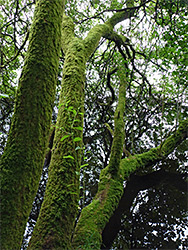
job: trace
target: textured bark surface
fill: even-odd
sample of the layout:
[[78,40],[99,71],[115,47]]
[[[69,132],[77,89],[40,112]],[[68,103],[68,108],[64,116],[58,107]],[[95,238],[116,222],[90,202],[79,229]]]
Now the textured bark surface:
[[184,120],[180,125],[177,131],[175,132],[169,137],[158,147],[152,149],[145,153],[137,155],[131,156],[120,161],[119,165],[115,167],[116,173],[112,172],[110,165],[110,163],[106,168],[102,170],[100,177],[100,181],[97,194],[91,204],[84,208],[82,211],[80,219],[77,225],[76,232],[75,232],[73,245],[75,249],[100,249],[102,241],[102,233],[106,225],[109,221],[113,213],[117,207],[121,200],[123,192],[123,181],[129,179],[130,174],[139,168],[144,169],[161,160],[168,156],[180,143],[188,137],[188,120]]
[[[51,249],[71,249],[71,238],[74,227],[75,218],[78,210],[79,182],[79,170],[82,151],[75,148],[79,147],[82,148],[82,140],[75,142],[74,138],[82,138],[83,123],[84,89],[86,63],[88,58],[95,50],[102,36],[109,34],[113,30],[113,26],[109,20],[108,24],[98,25],[91,29],[87,37],[83,40],[75,37],[74,32],[74,25],[70,17],[63,16],[63,36],[62,47],[65,54],[65,59],[63,71],[62,88],[60,100],[54,144],[52,155],[52,159],[49,170],[49,177],[44,200],[38,220],[29,245],[29,249],[42,249],[48,247]],[[121,20],[123,15],[121,13]]]
[[119,167],[122,155],[125,136],[124,133],[124,125],[123,116],[125,108],[126,84],[126,80],[125,78],[120,81],[119,94],[118,104],[115,112],[114,119],[115,126],[113,143],[112,144],[110,160],[109,164],[102,172],[100,176],[100,180],[97,193],[94,199],[91,204],[83,209],[78,223],[75,232],[73,240],[73,249],[100,249],[102,241],[102,232],[105,226],[109,220],[117,206],[120,199],[123,193],[123,173],[121,173]]
[[85,71],[85,49],[80,39],[74,37],[74,28],[70,19],[64,16],[63,27],[63,35],[66,39],[62,46],[65,54],[65,59],[63,71],[62,88],[60,99],[59,109],[53,146],[51,163],[49,169],[49,176],[44,199],[38,220],[36,225],[29,245],[29,249],[71,249],[71,236],[73,231],[75,220],[78,210],[79,188],[79,172],[81,163],[82,149],[83,118],[84,112],[84,93]]
[[[136,8],[133,7],[133,0],[127,1],[129,8],[115,14],[104,24],[97,25],[91,29],[86,38],[82,40],[76,37],[74,33],[74,25],[70,17],[63,16],[63,29],[61,27],[64,1],[57,0],[50,1],[38,0],[30,38],[30,43],[26,60],[20,80],[13,120],[9,138],[1,163],[2,233],[2,249],[20,249],[21,241],[25,226],[38,185],[42,168],[51,119],[52,105],[54,99],[60,47],[64,50],[65,57],[59,108],[48,181],[43,204],[28,249],[57,249],[101,249],[102,233],[121,200],[124,189],[123,182],[128,179],[131,173],[138,169],[147,167],[168,156],[188,135],[188,123],[186,119],[180,124],[179,129],[163,142],[160,146],[140,155],[129,156],[121,160],[124,140],[124,125],[123,116],[125,109],[126,78],[120,78],[119,99],[114,119],[115,129],[109,165],[101,173],[98,191],[91,204],[83,209],[75,231],[74,226],[75,220],[78,210],[79,186],[79,173],[83,149],[82,141],[84,106],[84,87],[86,62],[97,47],[101,38],[104,37],[120,44],[124,42],[124,38],[116,34],[113,29],[116,24],[134,15]],[[73,235],[73,242],[70,241]]]
[[34,18],[30,34],[30,41],[26,59],[19,82],[15,106],[14,114],[7,144],[1,160],[1,174],[0,172],[1,183],[1,249],[20,249],[20,248],[25,227],[38,186],[42,169],[47,142],[48,135],[51,121],[52,109],[52,105],[54,101],[61,44],[61,29],[64,1],[60,0],[56,1],[39,0],[35,10]]

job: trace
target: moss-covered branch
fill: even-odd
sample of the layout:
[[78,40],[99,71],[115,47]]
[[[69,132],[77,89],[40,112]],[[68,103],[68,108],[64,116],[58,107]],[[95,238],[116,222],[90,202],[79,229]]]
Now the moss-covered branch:
[[116,208],[119,202],[123,192],[123,181],[127,179],[131,173],[137,169],[146,167],[157,162],[165,157],[173,151],[176,147],[180,143],[187,138],[188,134],[188,120],[184,120],[180,125],[178,129],[175,133],[165,140],[165,142],[160,146],[156,148],[152,149],[145,153],[139,155],[135,155],[125,159],[122,159],[120,163],[120,168],[117,175],[112,175],[112,172],[109,166],[107,167],[101,172],[99,185],[97,194],[92,203],[88,206],[83,209],[79,222],[78,222],[74,237],[73,247],[79,249],[100,249],[100,245],[102,240],[102,232],[106,224],[109,220],[111,216]]
[[123,118],[125,107],[126,87],[126,81],[125,77],[121,78],[120,79],[119,95],[118,104],[115,112],[114,119],[114,124],[115,122],[114,131],[114,137],[111,149],[111,152],[109,166],[109,170],[112,175],[112,176],[117,175],[119,168],[120,161],[122,156],[123,149],[125,137],[125,133],[124,122]]
[[120,79],[119,96],[117,108],[115,112],[114,119],[115,124],[113,144],[112,144],[110,160],[108,167],[103,170],[100,176],[100,181],[97,194],[92,203],[88,206],[82,210],[81,217],[76,228],[73,241],[73,249],[99,249],[102,241],[102,231],[116,207],[121,196],[123,192],[123,184],[122,173],[120,173],[119,168],[123,150],[123,146],[125,137],[124,130],[124,125],[123,116],[125,107],[126,87],[126,83],[125,78]]
[[[71,18],[64,16],[62,37],[63,37],[62,47],[65,54],[65,59],[63,72],[62,89],[60,100],[60,106],[57,121],[57,127],[55,135],[54,145],[51,164],[49,170],[49,177],[44,200],[41,210],[30,244],[30,249],[39,249],[47,246],[65,249],[70,249],[70,239],[75,217],[77,210],[77,201],[79,192],[78,185],[79,176],[78,176],[81,154],[80,150],[76,151],[76,148],[81,147],[82,141],[74,143],[75,138],[82,138],[83,118],[84,94],[85,71],[86,61],[97,46],[101,37],[110,32],[113,28],[111,23],[95,26],[89,33],[86,39],[82,40],[74,36],[74,25]],[[119,142],[119,136],[124,129],[123,122],[124,101],[120,101],[116,114],[116,123],[117,131],[115,131],[117,139],[112,151],[114,156],[120,162],[124,138],[123,133]],[[116,165],[113,161],[111,167],[112,172]],[[121,144],[118,149],[116,144]],[[55,210],[59,212],[54,214]],[[123,85],[119,88],[123,88],[124,84]]]
[[128,8],[121,12],[116,13],[103,24],[100,24],[93,27],[90,31],[87,36],[84,40],[84,45],[86,49],[86,55],[89,59],[89,57],[94,51],[98,45],[99,41],[100,41],[101,37],[109,38],[109,40],[112,33],[113,33],[113,29],[115,25],[124,20],[133,16],[134,16],[135,10],[135,8],[130,8],[133,7],[134,7],[134,1],[128,1]]
[[150,166],[161,160],[165,158],[171,153],[172,153],[175,148],[184,140],[188,137],[188,119],[181,122],[178,129],[170,136],[159,146],[155,148],[150,149],[149,151],[142,154],[135,155],[128,158],[122,159],[121,162],[120,166],[125,175],[125,179],[127,175],[128,176],[137,169],[140,168],[144,168],[148,166]]
[[132,0],[128,0],[130,1],[126,1],[127,8],[120,12],[115,13],[106,23],[108,26],[109,24],[113,27],[120,22],[129,18],[133,17],[135,13],[136,8],[134,8],[134,2],[136,1]]
[[59,57],[61,45],[61,30],[64,2],[63,0],[50,1],[46,0],[37,1],[33,23],[31,29],[29,46],[25,62],[20,79],[16,98],[14,114],[7,144],[1,160],[1,170],[0,177],[1,181],[0,185],[1,195],[1,249],[5,250],[16,249],[20,248],[25,227],[38,186],[44,160],[52,113],[52,104],[54,101],[59,61]]
[[63,17],[62,30],[62,48],[65,54],[67,50],[71,41],[73,40],[71,39],[75,39],[74,28],[74,24],[72,20],[68,15],[67,17],[64,13]]

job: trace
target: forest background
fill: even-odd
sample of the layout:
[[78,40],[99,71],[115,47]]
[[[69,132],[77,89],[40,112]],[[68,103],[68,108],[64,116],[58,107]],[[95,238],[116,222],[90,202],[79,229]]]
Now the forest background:
[[[1,23],[0,32],[1,40],[1,83],[0,87],[1,119],[0,129],[1,175],[1,200],[2,249],[26,249],[34,227],[37,223],[28,249],[171,249],[186,249],[188,241],[185,233],[187,228],[187,113],[188,107],[187,100],[188,28],[187,21],[188,11],[187,2],[183,0],[167,1],[66,1],[18,1],[1,1]],[[44,197],[48,175],[48,188]],[[37,6],[33,17],[36,2]]]

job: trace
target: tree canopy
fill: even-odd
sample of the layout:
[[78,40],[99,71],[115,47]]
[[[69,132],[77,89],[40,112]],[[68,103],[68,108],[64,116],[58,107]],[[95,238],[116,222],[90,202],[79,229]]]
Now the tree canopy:
[[187,249],[187,138],[188,132],[187,107],[188,27],[188,5],[184,0],[166,1],[159,0],[137,1],[132,0],[122,1],[43,1],[10,1],[2,1],[0,26],[1,34],[1,83],[0,87],[1,119],[0,130],[1,176],[1,201],[2,249],[155,249]]

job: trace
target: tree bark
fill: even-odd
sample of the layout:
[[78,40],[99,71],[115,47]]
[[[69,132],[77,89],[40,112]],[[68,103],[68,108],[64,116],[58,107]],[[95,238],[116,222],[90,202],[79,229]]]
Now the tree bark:
[[184,174],[176,173],[171,173],[162,169],[155,172],[141,176],[135,175],[131,175],[127,183],[122,197],[117,208],[102,232],[102,248],[100,249],[106,249],[104,250],[110,249],[113,243],[113,242],[122,226],[121,222],[123,213],[124,214],[129,214],[132,203],[140,191],[143,190],[156,186],[165,181],[174,186],[179,190],[184,192],[188,192],[187,187],[187,182],[183,180]]
[[124,130],[124,121],[123,119],[125,107],[126,87],[126,79],[120,79],[119,95],[118,104],[115,112],[114,119],[115,126],[114,133],[114,137],[111,149],[110,161],[108,166],[101,172],[99,185],[98,187],[98,191],[92,203],[88,206],[83,209],[79,220],[76,228],[73,240],[73,249],[100,249],[102,241],[102,231],[118,205],[118,203],[123,193],[123,172],[121,172],[120,165],[123,150],[123,146],[125,137]]
[[[113,26],[123,19],[131,15],[118,14],[116,21],[110,22],[110,18],[107,24],[97,25],[90,31],[87,37],[83,40],[75,37],[74,32],[74,25],[71,18],[63,16],[63,36],[62,47],[65,54],[65,59],[63,71],[62,87],[54,143],[52,153],[52,158],[49,169],[49,177],[44,199],[39,217],[29,244],[29,249],[58,249],[71,249],[71,239],[74,228],[74,224],[78,209],[79,183],[79,172],[81,163],[82,151],[82,139],[84,104],[84,89],[86,62],[90,56],[95,50],[102,36],[106,35],[113,30]],[[75,141],[76,137],[79,141]]]
[[85,51],[82,41],[74,36],[74,26],[71,19],[65,16],[63,17],[63,37],[66,37],[62,44],[63,50],[65,54],[65,59],[63,71],[62,86],[58,115],[52,153],[52,157],[49,169],[49,175],[44,200],[41,209],[28,249],[71,249],[71,236],[73,231],[75,220],[78,210],[79,188],[79,172],[81,164],[82,152],[83,152],[82,145],[83,116],[84,114],[84,93],[85,71]]
[[61,44],[61,28],[64,5],[64,0],[59,0],[55,1],[39,0],[36,5],[33,23],[31,28],[29,45],[17,92],[14,114],[7,144],[1,160],[1,174],[0,172],[1,184],[1,249],[5,250],[16,249],[20,249],[22,239],[26,224],[38,186],[44,160],[51,120],[52,110],[55,94]]
[[[112,169],[117,171],[112,173],[110,164],[101,172],[99,185],[97,193],[91,204],[83,209],[75,231],[73,244],[74,248],[81,249],[100,249],[102,242],[102,233],[106,225],[109,221],[111,217],[116,209],[119,203],[123,193],[123,181],[128,179],[130,175],[139,169],[144,169],[161,160],[165,158],[184,140],[188,137],[188,120],[183,120],[178,129],[159,146],[151,149],[147,152],[142,154],[131,156],[127,158],[121,160],[119,165]],[[114,161],[110,159],[110,163]]]

